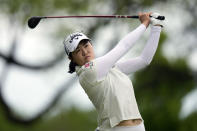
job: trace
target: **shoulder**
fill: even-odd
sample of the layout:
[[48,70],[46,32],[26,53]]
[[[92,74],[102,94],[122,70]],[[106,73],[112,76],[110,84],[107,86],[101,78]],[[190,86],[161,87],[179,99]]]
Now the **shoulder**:
[[93,69],[95,65],[95,62],[93,61],[91,61],[87,63],[82,66],[82,68],[87,69]]
[[96,81],[96,75],[97,77],[96,73],[97,74],[95,66],[95,62],[93,61],[91,61],[87,63],[80,67],[76,67],[79,69],[76,69],[76,72],[79,77],[80,82],[81,81],[88,82],[92,82]]

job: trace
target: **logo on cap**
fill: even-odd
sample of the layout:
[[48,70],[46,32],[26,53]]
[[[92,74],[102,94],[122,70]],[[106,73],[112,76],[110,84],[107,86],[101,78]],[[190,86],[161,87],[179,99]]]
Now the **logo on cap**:
[[80,36],[82,36],[82,34],[76,33],[78,34],[70,35],[70,39],[69,42],[72,43],[75,38],[77,40],[79,37]]

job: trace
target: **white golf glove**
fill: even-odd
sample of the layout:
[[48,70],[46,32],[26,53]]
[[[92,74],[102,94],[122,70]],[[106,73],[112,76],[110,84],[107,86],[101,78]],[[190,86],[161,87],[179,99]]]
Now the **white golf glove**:
[[164,24],[163,21],[165,20],[160,20],[155,18],[159,18],[157,17],[161,15],[158,13],[153,13],[149,16],[151,16],[150,19],[151,20],[150,23],[152,25],[160,25],[162,28]]

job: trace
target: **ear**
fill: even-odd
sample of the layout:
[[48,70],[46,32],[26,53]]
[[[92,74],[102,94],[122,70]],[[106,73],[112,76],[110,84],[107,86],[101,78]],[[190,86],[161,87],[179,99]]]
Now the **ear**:
[[71,60],[72,62],[72,59],[69,55],[68,57],[70,61]]
[[73,60],[71,52],[68,56],[69,60],[73,61],[71,60]]
[[68,57],[70,61],[71,60],[74,64],[75,62],[73,58],[71,53]]

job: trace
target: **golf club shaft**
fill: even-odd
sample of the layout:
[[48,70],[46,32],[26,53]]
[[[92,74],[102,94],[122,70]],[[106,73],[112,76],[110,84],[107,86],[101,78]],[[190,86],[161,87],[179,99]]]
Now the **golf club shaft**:
[[122,15],[79,15],[81,16],[77,15],[79,16],[45,16],[40,18],[140,18],[138,16],[134,16]]
[[[38,25],[41,19],[54,18],[133,18],[137,19],[140,17],[136,15],[132,16],[126,15],[76,15],[74,16],[37,16],[31,17],[28,21],[28,26],[33,29],[34,28]],[[155,19],[164,20],[165,18],[165,16],[159,16]]]

